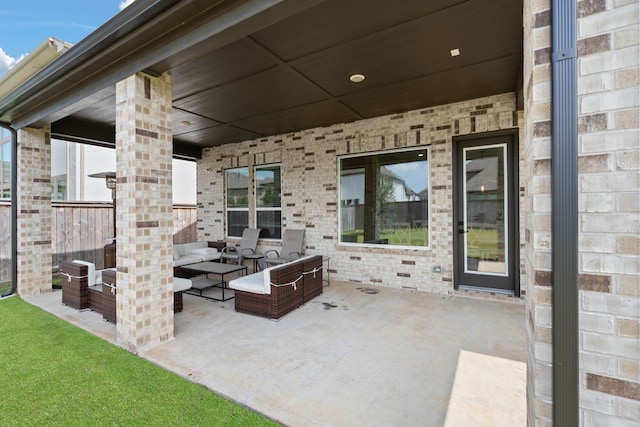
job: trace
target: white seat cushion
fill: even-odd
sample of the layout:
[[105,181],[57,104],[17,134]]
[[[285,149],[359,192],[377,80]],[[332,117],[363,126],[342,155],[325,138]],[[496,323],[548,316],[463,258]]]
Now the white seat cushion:
[[197,248],[193,250],[192,249],[191,255],[193,255],[201,257],[203,262],[205,261],[209,261],[216,260],[220,258],[220,254],[216,248]]
[[285,268],[289,265],[297,262],[301,262],[312,257],[311,255],[286,263],[270,267],[260,272],[238,278],[230,281],[228,286],[233,289],[259,294],[271,294],[271,280],[270,275],[271,271],[276,269]]
[[196,255],[187,255],[181,257],[177,260],[173,260],[173,266],[176,267],[191,264],[202,262],[202,258]]
[[195,251],[193,250],[199,249],[208,248],[208,242],[204,241],[200,241],[196,242],[188,243],[182,245],[183,247],[183,255],[188,255]]
[[191,288],[192,284],[191,280],[183,278],[175,277],[174,276],[173,289],[174,293],[184,291]]
[[265,292],[264,279],[264,272],[259,272],[253,274],[237,278],[230,281],[228,285],[231,289],[259,294],[266,294],[271,292]]
[[94,286],[96,283],[96,273],[95,264],[93,263],[81,260],[73,260],[73,262],[79,264],[88,266],[88,286]]

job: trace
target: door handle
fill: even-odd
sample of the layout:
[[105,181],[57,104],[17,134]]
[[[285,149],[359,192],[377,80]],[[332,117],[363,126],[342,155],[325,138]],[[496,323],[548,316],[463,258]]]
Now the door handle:
[[459,229],[459,234],[469,233],[468,232],[468,230],[465,230]]

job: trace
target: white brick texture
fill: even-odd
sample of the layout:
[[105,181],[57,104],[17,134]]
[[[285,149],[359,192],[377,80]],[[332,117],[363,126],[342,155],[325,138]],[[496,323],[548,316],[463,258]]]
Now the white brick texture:
[[50,127],[39,129],[25,128],[18,131],[18,148],[17,152],[18,162],[17,204],[18,212],[17,230],[19,238],[17,255],[18,271],[17,277],[18,291],[19,295],[29,295],[48,292],[52,292],[52,237],[51,233],[52,219],[51,194],[51,144]]
[[172,184],[171,75],[166,74],[156,78],[139,73],[117,83],[116,91],[116,146],[117,180],[116,193],[118,204],[116,217],[117,247],[117,342],[131,352],[139,352],[173,338],[173,245]]
[[[460,103],[445,105],[345,124],[306,130],[301,132],[205,149],[202,160],[198,162],[198,238],[205,240],[222,240],[225,235],[224,169],[282,162],[282,226],[305,229],[305,252],[309,254],[322,254],[331,258],[330,271],[332,279],[445,294],[453,292],[452,202],[452,138],[458,135],[517,128],[519,124],[515,106],[515,95],[510,93]],[[358,248],[339,245],[338,236],[339,202],[338,159],[340,155],[365,153],[407,147],[426,147],[430,149],[429,170],[431,186],[430,235],[431,249]],[[264,251],[276,247],[267,241],[261,241],[258,249]],[[433,266],[442,266],[442,273],[433,273]]]

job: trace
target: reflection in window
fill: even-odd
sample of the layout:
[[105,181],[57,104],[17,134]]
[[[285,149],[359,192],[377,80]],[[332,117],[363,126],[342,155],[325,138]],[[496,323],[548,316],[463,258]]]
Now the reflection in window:
[[249,194],[248,190],[249,183],[248,168],[239,168],[237,169],[231,169],[226,171],[226,182],[227,218],[227,236],[232,237],[241,237],[244,229],[248,227],[249,221],[248,208]]
[[340,243],[418,247],[429,247],[429,166],[427,149],[389,152],[363,156],[341,158],[340,163]]
[[465,176],[464,189],[465,194],[464,207],[466,230],[464,237],[464,243],[466,251],[465,260],[465,272],[477,273],[507,274],[506,252],[508,241],[504,238],[507,234],[506,195],[506,144],[492,146],[470,147],[464,149],[465,162],[464,167]]
[[280,165],[255,167],[255,186],[256,208],[256,227],[262,230],[260,236],[261,238],[276,239],[281,239],[281,180]]
[[51,196],[52,200],[67,200],[67,174],[55,176],[51,178]]
[[10,198],[11,196],[10,190],[11,182],[11,142],[5,142],[1,144],[0,157],[0,198]]
[[78,173],[83,174],[76,159],[76,154],[77,144],[70,142],[53,139],[51,141],[51,194],[52,200],[76,200],[76,178]]

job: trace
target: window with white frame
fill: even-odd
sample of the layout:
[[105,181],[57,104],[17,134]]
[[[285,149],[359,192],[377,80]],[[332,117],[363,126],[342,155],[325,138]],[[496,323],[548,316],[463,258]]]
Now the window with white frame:
[[340,174],[340,243],[353,245],[379,245],[405,247],[429,247],[429,198],[430,194],[429,173],[429,153],[427,148],[374,153],[365,155],[342,157],[339,162]]
[[249,172],[248,168],[239,168],[235,169],[230,169],[226,171],[226,204],[227,226],[227,236],[232,237],[241,237],[243,230],[249,226]]
[[261,229],[261,238],[272,239],[281,239],[281,169],[280,165],[270,165],[266,166],[260,166],[255,168],[255,195],[256,217],[256,227]]
[[[247,168],[238,168],[226,170],[225,175],[227,230],[227,237],[241,237],[244,229],[248,227],[261,228],[260,238],[277,240],[281,239],[281,165],[265,165],[256,167],[251,170]],[[255,183],[253,190],[254,203],[250,205],[249,200],[252,196],[249,191],[250,181]],[[254,215],[249,215],[251,210]]]

